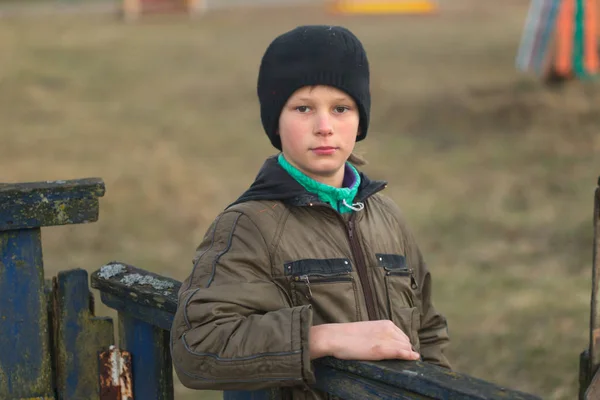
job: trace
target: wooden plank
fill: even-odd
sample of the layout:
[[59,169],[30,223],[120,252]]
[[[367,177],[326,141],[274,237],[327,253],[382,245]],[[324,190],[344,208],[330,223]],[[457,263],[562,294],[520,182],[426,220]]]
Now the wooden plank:
[[597,370],[590,384],[585,393],[585,395],[584,400],[595,400],[600,399],[600,370]]
[[316,387],[321,390],[329,393],[341,399],[387,400],[421,400],[430,399],[430,397],[421,396],[411,391],[400,389],[363,377],[316,363],[315,372],[317,379]]
[[591,379],[592,372],[597,370],[600,366],[600,177],[594,195],[593,223],[594,235],[594,241],[592,261],[592,283],[591,308],[589,338],[589,343],[590,365],[588,371],[588,375]]
[[7,184],[0,184],[0,231],[32,228],[48,226],[94,222],[98,219],[99,209],[98,198],[104,196],[105,190],[103,181],[98,178],[92,178],[79,180]]
[[174,316],[174,312],[156,309],[150,306],[146,306],[135,302],[128,298],[121,297],[108,293],[101,292],[101,300],[106,306],[122,313],[125,313],[149,324],[159,327],[165,330],[170,330]]
[[223,400],[282,400],[281,392],[277,387],[272,389],[267,389],[251,391],[223,391]]
[[103,317],[94,317],[94,311],[90,301],[90,296],[87,271],[80,269],[60,272],[54,280],[54,325],[56,385],[60,398],[69,399],[99,399],[99,353],[108,349],[114,342],[113,324],[112,319]]
[[[155,325],[163,327],[164,320],[169,315],[174,315],[177,308],[177,294],[181,285],[179,281],[143,270],[124,263],[111,262],[91,274],[91,286],[99,290],[104,294],[113,295],[113,297],[105,296],[103,300],[116,302],[113,306],[122,311],[127,311],[127,307],[141,306],[134,311],[144,313],[143,319],[152,324],[153,322],[144,318],[151,318],[146,311],[156,313],[157,319]],[[133,313],[135,308],[129,308]]]
[[0,350],[0,398],[5,399],[44,397],[49,398],[53,397],[51,368],[51,359],[49,343],[49,327],[46,295],[44,289],[44,279],[40,228],[39,229],[0,232]]
[[579,391],[578,400],[585,400],[585,392],[589,386],[590,380],[589,370],[590,366],[589,348],[585,350],[580,354],[579,365]]
[[127,351],[131,354],[133,389],[133,397],[139,399],[174,400],[172,361],[169,344],[169,331],[152,325],[124,313],[119,313],[119,347]]
[[[387,398],[391,399],[395,396],[408,396],[395,398],[418,399],[422,398],[452,400],[504,400],[508,398],[515,400],[540,400],[535,396],[521,392],[504,388],[485,381],[426,363],[410,361],[389,361],[371,362],[345,361],[327,357],[318,361],[316,365],[317,380],[321,379],[321,383],[316,385],[322,390],[328,390],[333,395],[343,397],[355,392],[364,384],[363,392],[365,396],[370,393],[369,397],[358,396],[353,398]],[[379,397],[379,393],[383,396],[393,397]]]

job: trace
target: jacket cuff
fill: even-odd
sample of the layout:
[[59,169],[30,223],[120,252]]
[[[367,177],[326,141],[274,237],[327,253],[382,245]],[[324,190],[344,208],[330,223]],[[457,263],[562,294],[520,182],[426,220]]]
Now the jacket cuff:
[[306,385],[313,385],[316,381],[312,364],[310,357],[310,347],[309,343],[310,335],[310,330],[312,326],[313,314],[311,305],[301,309],[300,314],[300,329],[301,351],[302,373],[302,377]]

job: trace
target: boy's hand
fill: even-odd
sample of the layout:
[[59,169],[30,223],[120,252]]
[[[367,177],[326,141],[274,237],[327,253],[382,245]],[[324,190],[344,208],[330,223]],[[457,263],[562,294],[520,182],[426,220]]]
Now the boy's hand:
[[311,360],[325,356],[332,356],[339,359],[371,361],[389,359],[418,360],[421,356],[412,350],[410,341],[406,334],[389,320],[380,320],[349,323],[327,324],[312,327],[310,333],[310,342]]

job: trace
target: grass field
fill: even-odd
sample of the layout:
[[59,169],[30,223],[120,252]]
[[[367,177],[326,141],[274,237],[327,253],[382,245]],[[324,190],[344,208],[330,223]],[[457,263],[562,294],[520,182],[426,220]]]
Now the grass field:
[[[386,192],[402,206],[433,272],[435,305],[449,318],[452,342],[449,356],[456,370],[550,399],[575,399],[577,390],[578,354],[586,347],[591,283],[592,193],[600,167],[600,86],[595,82],[575,82],[564,87],[546,87],[536,78],[517,73],[513,65],[527,5],[526,1],[455,0],[438,15],[425,17],[342,17],[328,15],[315,8],[217,10],[193,21],[182,17],[149,18],[137,24],[124,24],[109,15],[4,19],[0,29],[0,182],[17,182],[98,176],[104,179],[108,191],[101,201],[101,219],[93,225],[47,228],[43,233],[47,277],[61,270],[79,267],[92,271],[111,260],[119,260],[182,280],[190,271],[193,252],[214,216],[250,184],[263,159],[273,152],[260,125],[255,88],[257,69],[262,53],[274,35],[302,23],[344,24],[362,38],[371,59],[373,100],[372,127],[367,140],[358,148],[370,161],[365,172],[391,182]],[[216,395],[194,393],[177,384],[177,399],[213,399]],[[113,314],[101,307],[98,314]]]

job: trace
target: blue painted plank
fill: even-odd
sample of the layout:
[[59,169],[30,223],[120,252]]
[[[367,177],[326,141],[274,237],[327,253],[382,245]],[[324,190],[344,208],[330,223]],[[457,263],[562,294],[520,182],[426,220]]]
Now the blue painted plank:
[[386,391],[400,395],[421,396],[405,398],[420,398],[452,400],[504,400],[508,398],[515,400],[540,400],[540,398],[530,394],[498,386],[486,381],[420,361],[390,361],[371,362],[347,361],[326,357],[315,362],[317,381],[317,388],[327,391],[334,395],[344,397],[348,386],[354,391],[362,390],[362,394],[358,394],[352,398],[360,398],[364,395],[378,392],[382,394]]
[[92,222],[98,220],[99,206],[98,198],[104,196],[105,190],[103,180],[96,178],[77,180],[49,182],[40,182],[13,184],[0,184],[0,231],[60,225]]
[[123,313],[119,313],[119,347],[123,350],[130,352],[132,358],[133,396],[137,399],[172,400],[174,396],[173,387],[173,376],[172,363],[169,345],[169,332]]
[[98,318],[94,317],[91,309],[87,270],[79,269],[60,272],[54,281],[55,321],[57,334],[55,338],[55,353],[57,369],[56,384],[61,398],[70,399],[86,399],[90,400],[99,399],[99,384],[98,353],[106,350],[114,343],[113,330],[113,324],[111,318]]
[[51,361],[48,340],[49,328],[46,297],[44,287],[41,235],[40,229],[33,229],[5,232],[0,232],[0,350],[0,387],[0,398],[25,398],[47,396],[53,396],[51,376]]
[[117,262],[111,262],[91,274],[91,286],[105,293],[111,294],[121,299],[125,302],[148,307],[152,309],[163,311],[174,314],[177,308],[177,294],[181,285],[179,281],[137,268],[128,264]]
[[[431,397],[420,395],[410,390],[412,385],[405,387],[400,387],[384,384],[380,382],[333,368],[318,365],[315,370],[317,377],[317,382],[316,387],[321,390],[343,399],[352,400],[418,400],[431,399]],[[455,399],[452,397],[443,397],[444,400],[450,400]]]
[[246,391],[223,391],[223,400],[282,400],[281,392],[277,389],[264,389],[266,390]]
[[141,320],[166,330],[170,330],[174,314],[177,308],[177,294],[182,282],[165,277],[119,262],[111,262],[91,274],[91,286],[101,292],[102,302],[112,309],[132,315]]
[[141,321],[160,328],[164,330],[170,330],[171,328],[175,312],[161,310],[148,306],[141,305],[130,298],[125,297],[125,298],[103,292],[101,292],[101,299],[102,303],[111,308],[120,312],[134,316]]

